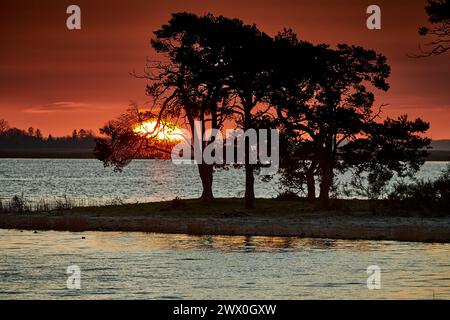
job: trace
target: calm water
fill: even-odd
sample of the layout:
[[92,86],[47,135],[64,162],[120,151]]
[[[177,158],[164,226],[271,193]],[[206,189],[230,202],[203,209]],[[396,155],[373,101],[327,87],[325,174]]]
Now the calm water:
[[[10,199],[15,195],[23,194],[28,200],[37,200],[41,199],[52,200],[65,195],[86,205],[94,203],[107,203],[112,200],[119,199],[124,202],[139,202],[165,200],[170,200],[176,197],[185,198],[195,198],[201,196],[201,185],[196,166],[192,165],[174,165],[169,161],[147,160],[140,160],[134,161],[120,173],[115,173],[109,167],[105,169],[100,161],[89,159],[0,159],[0,199]],[[214,177],[214,189],[216,197],[242,197],[244,193],[244,175],[242,170],[232,169],[218,171]],[[255,192],[257,197],[273,197],[280,193],[276,178],[269,182],[264,182],[259,179],[256,180]],[[434,179],[446,166],[446,162],[427,162],[417,176]],[[346,180],[345,176],[339,178]]]
[[[196,165],[174,165],[171,161],[151,160],[135,160],[120,173],[115,172],[110,168],[104,168],[100,161],[91,159],[0,159],[0,199],[10,199],[14,195],[23,193],[26,198],[38,200],[42,198],[49,199],[64,195],[76,199],[103,203],[117,198],[127,202],[142,202],[149,201],[170,200],[176,197],[185,198],[195,198],[201,196],[201,184]],[[220,171],[214,178],[214,187],[218,197],[236,197],[244,195],[244,176],[242,171],[234,169]],[[269,197],[277,194],[277,187],[275,183],[268,183],[258,182],[256,189],[257,197]]]
[[[83,233],[12,231],[0,230],[0,299],[22,298],[55,299],[73,298],[96,299],[230,299],[323,299],[381,299],[388,298],[409,299],[413,298],[434,299],[450,299],[450,244],[430,244],[384,241],[355,241],[260,237],[242,237],[169,235],[138,233],[115,233],[87,232]],[[66,288],[67,275],[66,268],[70,265],[78,265],[81,270],[81,290],[70,290]],[[381,290],[368,290],[366,267],[375,264],[381,268]]]

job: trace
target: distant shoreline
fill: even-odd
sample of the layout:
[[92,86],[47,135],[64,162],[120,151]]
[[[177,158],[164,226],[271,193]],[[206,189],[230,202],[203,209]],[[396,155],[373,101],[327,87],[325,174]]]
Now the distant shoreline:
[[315,204],[302,201],[279,201],[271,199],[257,199],[255,210],[244,210],[242,199],[218,199],[206,204],[198,200],[179,200],[151,203],[96,207],[82,207],[64,211],[27,214],[0,214],[0,228],[5,229],[74,231],[130,231],[200,235],[236,235],[302,237],[340,239],[388,240],[422,242],[431,242],[450,243],[450,216],[427,216],[416,213],[395,212],[387,213],[381,208],[373,209],[368,200],[340,200],[339,208],[326,210],[318,208]]

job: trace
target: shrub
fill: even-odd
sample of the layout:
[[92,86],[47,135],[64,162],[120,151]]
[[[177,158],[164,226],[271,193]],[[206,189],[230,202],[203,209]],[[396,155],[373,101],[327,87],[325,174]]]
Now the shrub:
[[417,208],[434,210],[439,212],[450,213],[450,165],[448,165],[439,178],[434,181],[428,181],[420,180],[414,183],[408,184],[404,183],[400,183],[394,186],[394,190],[389,194],[389,199],[393,200],[400,201],[408,208]]
[[10,211],[14,213],[23,213],[29,211],[29,209],[24,198],[23,194],[20,196],[15,195],[12,199],[9,206],[10,207]]
[[296,193],[290,190],[283,190],[285,191],[280,192],[275,199],[281,201],[292,201],[301,200],[302,198]]

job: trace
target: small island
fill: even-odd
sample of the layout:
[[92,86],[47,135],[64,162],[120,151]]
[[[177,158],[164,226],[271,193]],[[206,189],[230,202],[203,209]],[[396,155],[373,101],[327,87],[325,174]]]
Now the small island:
[[50,230],[79,232],[86,231],[127,231],[188,234],[193,235],[238,235],[304,237],[342,239],[388,240],[431,242],[450,242],[450,216],[443,214],[427,214],[423,211],[403,210],[391,202],[379,200],[332,200],[326,208],[319,204],[299,199],[255,199],[255,209],[245,209],[242,205],[242,199],[232,198],[211,200],[206,206],[204,201],[197,199],[175,199],[171,201],[91,207],[80,207],[64,210],[53,210],[48,212],[30,213],[4,213],[0,215],[0,228],[32,230]]

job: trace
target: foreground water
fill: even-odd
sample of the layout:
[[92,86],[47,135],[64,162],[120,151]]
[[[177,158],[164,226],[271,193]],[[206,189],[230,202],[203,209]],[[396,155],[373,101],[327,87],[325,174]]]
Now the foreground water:
[[[176,197],[185,198],[195,198],[201,196],[201,184],[196,165],[175,165],[169,161],[147,160],[135,160],[120,173],[114,172],[109,168],[105,169],[100,161],[92,159],[0,159],[0,200],[9,200],[15,195],[23,194],[25,198],[35,202],[41,199],[48,201],[54,201],[65,195],[80,205],[91,205],[115,202],[138,202],[170,200]],[[244,193],[244,174],[242,170],[230,168],[229,170],[220,170],[214,176],[214,192],[217,197],[242,197]],[[257,179],[255,185],[255,193],[257,197],[275,197],[280,193],[277,176],[268,183]],[[436,178],[446,166],[447,162],[427,162],[416,177],[431,179]],[[344,181],[348,180],[348,176],[340,176],[338,180]]]
[[[414,298],[431,299],[450,299],[450,244],[431,244],[385,241],[356,241],[263,237],[240,237],[169,235],[141,233],[97,232],[72,233],[68,232],[41,232],[0,230],[0,299],[121,299],[350,299],[410,299]],[[368,290],[366,269],[369,265],[378,265],[381,269],[381,290]],[[81,290],[67,289],[67,267],[71,265],[77,265],[81,271]]]

